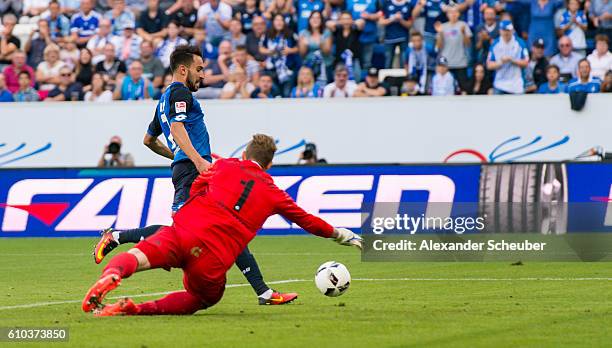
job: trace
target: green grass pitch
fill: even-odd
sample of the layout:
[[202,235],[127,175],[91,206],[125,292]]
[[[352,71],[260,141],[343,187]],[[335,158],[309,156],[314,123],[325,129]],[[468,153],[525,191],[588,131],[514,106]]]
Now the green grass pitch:
[[[90,249],[95,239],[87,238],[63,239],[0,239],[0,327],[49,326],[70,327],[70,340],[66,343],[10,343],[0,342],[0,346],[31,347],[317,347],[398,347],[421,346],[478,347],[552,347],[567,346],[584,347],[609,346],[612,339],[612,269],[609,263],[526,263],[520,267],[506,263],[362,263],[357,249],[338,246],[333,242],[308,236],[258,237],[250,245],[268,282],[288,281],[274,285],[278,290],[299,292],[300,296],[295,303],[284,306],[257,306],[254,294],[240,273],[234,267],[228,276],[228,287],[221,302],[214,307],[191,316],[126,317],[96,318],[80,311],[80,301],[103,267],[94,264]],[[134,299],[138,302],[156,298],[148,294],[182,289],[180,269],[171,271],[155,270],[134,275],[108,296],[139,295]],[[346,264],[354,279],[347,293],[337,298],[328,298],[320,294],[314,285],[313,276],[318,265],[331,259]]]

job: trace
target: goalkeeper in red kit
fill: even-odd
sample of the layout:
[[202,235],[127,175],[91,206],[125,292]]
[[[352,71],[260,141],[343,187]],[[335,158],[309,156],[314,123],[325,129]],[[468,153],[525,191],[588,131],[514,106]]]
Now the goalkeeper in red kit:
[[[117,255],[110,260],[99,280],[91,287],[83,301],[82,308],[85,312],[93,311],[96,316],[131,315],[191,314],[214,305],[222,298],[226,281],[226,274],[239,255],[253,238],[269,216],[279,214],[294,222],[310,233],[325,238],[333,238],[340,244],[362,247],[362,239],[348,229],[333,227],[320,218],[307,213],[294,202],[290,196],[275,185],[271,176],[265,172],[271,165],[276,148],[274,140],[269,136],[258,134],[253,137],[243,154],[241,159],[219,159],[207,172],[201,173],[192,186],[190,198],[174,217],[173,226],[163,226],[157,232],[128,251]],[[154,268],[182,268],[184,273],[183,283],[185,291],[174,292],[158,300],[137,304],[127,298],[106,306],[102,303],[105,296],[133,273]]]

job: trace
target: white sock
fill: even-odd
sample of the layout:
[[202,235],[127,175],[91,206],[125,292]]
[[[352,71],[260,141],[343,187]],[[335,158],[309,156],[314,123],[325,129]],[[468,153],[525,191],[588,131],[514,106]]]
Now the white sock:
[[114,231],[113,233],[112,231],[112,236],[115,242],[119,243],[119,236],[120,232],[116,231]]
[[262,294],[258,296],[261,298],[266,299],[270,299],[273,293],[273,291],[274,290],[270,289],[265,292]]

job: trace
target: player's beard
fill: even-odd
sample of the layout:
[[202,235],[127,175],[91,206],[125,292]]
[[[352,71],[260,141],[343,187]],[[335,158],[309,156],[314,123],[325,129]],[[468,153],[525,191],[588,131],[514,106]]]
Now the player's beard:
[[189,72],[188,71],[187,82],[187,86],[191,92],[197,92],[199,88],[200,83],[200,79],[196,76],[194,76]]

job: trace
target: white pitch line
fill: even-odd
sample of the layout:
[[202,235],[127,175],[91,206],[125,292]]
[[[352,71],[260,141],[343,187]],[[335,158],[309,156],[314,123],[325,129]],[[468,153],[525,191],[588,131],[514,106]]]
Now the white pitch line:
[[[612,281],[612,278],[602,277],[580,278],[560,278],[545,277],[541,278],[354,278],[353,281],[410,281],[414,282],[423,281],[444,281],[448,282],[457,281],[505,281],[593,281]],[[82,300],[64,300],[66,301],[43,302],[19,305],[5,306],[0,306],[0,310],[19,309],[41,307],[46,306],[68,304],[80,303]],[[169,291],[143,294],[124,295],[108,297],[108,299],[118,299],[127,297],[134,298],[157,296],[166,295],[173,292],[182,290]],[[273,281],[266,283],[270,285],[303,282],[309,282],[313,280],[301,279],[290,279],[286,280]],[[251,285],[247,283],[239,283],[237,284],[227,284],[225,288],[230,288],[245,287]]]

